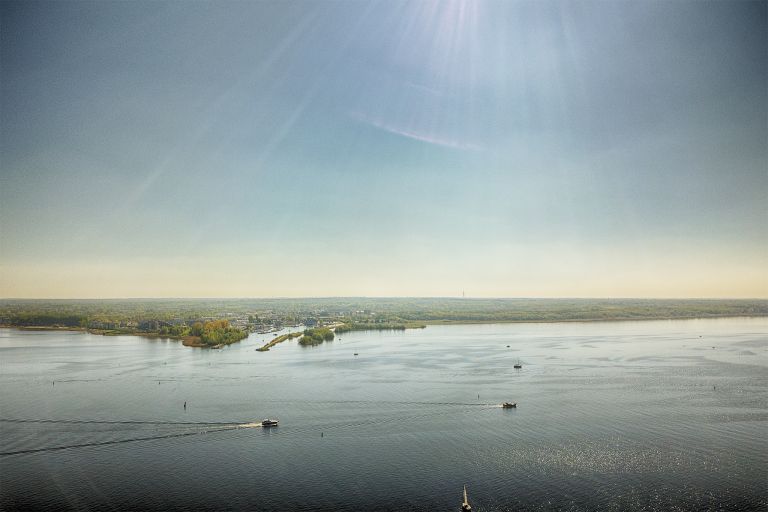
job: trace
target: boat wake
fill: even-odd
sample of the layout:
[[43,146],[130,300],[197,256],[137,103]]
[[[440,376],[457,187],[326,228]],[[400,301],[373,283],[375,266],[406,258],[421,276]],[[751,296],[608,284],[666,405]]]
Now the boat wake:
[[238,423],[234,421],[226,422],[183,422],[161,421],[123,420],[125,421],[101,420],[85,420],[63,419],[0,419],[0,423],[30,423],[53,424],[94,424],[117,425],[189,425],[193,426],[202,425],[234,425]]
[[250,423],[245,423],[237,425],[236,424],[236,428],[260,428],[263,426],[261,422],[254,422]]
[[[261,422],[257,423],[239,421],[221,422],[178,422],[174,421],[110,420],[104,420],[44,419],[0,419],[0,423],[15,424],[82,425],[128,426],[143,427],[154,427],[155,434],[151,435],[119,439],[111,439],[100,441],[93,441],[56,446],[26,448],[14,450],[0,451],[0,457],[16,455],[38,453],[80,448],[114,445],[133,442],[177,438],[249,428],[262,427]],[[174,430],[169,433],[168,428]]]
[[35,448],[12,451],[0,452],[0,456],[8,456],[65,450],[70,449],[122,444],[133,442],[154,440],[185,437],[232,430],[238,426],[231,426],[229,427],[190,432],[185,432],[126,439],[113,440],[66,445],[50,447]]
[[[245,429],[264,428],[263,422],[244,421],[216,422],[186,422],[131,420],[51,419],[0,419],[0,423],[23,424],[103,425],[112,426],[127,425],[155,427],[155,435],[79,443],[56,446],[28,448],[0,452],[0,457],[57,451],[70,449],[116,445],[134,442],[178,438]],[[393,422],[412,421],[424,418],[459,413],[471,413],[479,407],[483,409],[492,409],[501,408],[502,404],[474,403],[446,403],[400,402],[400,404],[437,405],[463,406],[464,408],[458,411],[454,408],[442,411],[433,411],[405,416],[399,415],[393,417],[323,425],[307,425],[297,428],[280,429],[287,434],[302,434],[309,431],[345,429],[387,424]],[[175,432],[157,432],[157,428],[172,427]]]

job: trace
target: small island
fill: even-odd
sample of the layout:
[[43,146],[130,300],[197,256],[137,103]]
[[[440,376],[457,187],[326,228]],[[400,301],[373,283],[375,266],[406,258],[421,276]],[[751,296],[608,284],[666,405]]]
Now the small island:
[[326,341],[331,341],[335,338],[334,331],[329,328],[317,328],[307,329],[303,332],[303,336],[299,339],[299,344],[303,346],[312,346],[321,344]]
[[331,341],[335,338],[334,329],[338,329],[338,326],[332,326],[330,327],[322,327],[305,329],[304,331],[293,332],[281,335],[276,337],[272,340],[261,347],[256,349],[256,351],[265,352],[276,345],[290,339],[300,337],[299,344],[303,346],[311,346],[318,345],[326,341]]

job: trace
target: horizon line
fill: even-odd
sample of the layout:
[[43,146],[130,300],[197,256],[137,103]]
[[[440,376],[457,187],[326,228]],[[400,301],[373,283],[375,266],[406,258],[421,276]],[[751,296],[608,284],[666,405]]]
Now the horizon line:
[[336,299],[441,299],[464,300],[753,300],[768,301],[768,297],[644,297],[622,296],[613,297],[607,296],[596,297],[576,296],[508,296],[504,297],[498,296],[481,297],[443,296],[385,296],[347,295],[330,296],[264,296],[238,297],[234,296],[224,297],[204,297],[200,296],[192,297],[171,296],[161,297],[71,297],[67,298],[55,297],[0,297],[0,301],[17,301],[68,300],[72,301],[79,300],[93,301],[102,300],[108,301],[125,300],[145,300],[149,301],[168,300],[303,300]]

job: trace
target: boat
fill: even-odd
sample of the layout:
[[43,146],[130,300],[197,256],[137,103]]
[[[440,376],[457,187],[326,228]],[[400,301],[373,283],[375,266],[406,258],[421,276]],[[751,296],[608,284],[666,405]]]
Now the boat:
[[464,512],[471,512],[472,508],[468,502],[466,487],[466,485],[464,485],[463,494],[463,502],[461,507],[461,511]]
[[505,402],[501,404],[502,408],[516,408],[516,402]]
[[279,420],[275,420],[267,418],[262,421],[261,424],[262,427],[269,427],[278,426]]
[[517,369],[521,369],[522,367],[522,366],[519,360],[518,361],[515,365],[514,363],[514,368]]

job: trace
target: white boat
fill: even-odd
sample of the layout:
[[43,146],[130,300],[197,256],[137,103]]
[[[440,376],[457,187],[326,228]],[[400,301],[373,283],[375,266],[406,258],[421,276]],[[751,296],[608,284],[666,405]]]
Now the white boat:
[[466,485],[464,485],[463,494],[463,502],[461,507],[461,511],[464,512],[471,512],[472,508],[468,502],[467,492],[466,489]]

